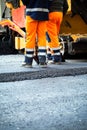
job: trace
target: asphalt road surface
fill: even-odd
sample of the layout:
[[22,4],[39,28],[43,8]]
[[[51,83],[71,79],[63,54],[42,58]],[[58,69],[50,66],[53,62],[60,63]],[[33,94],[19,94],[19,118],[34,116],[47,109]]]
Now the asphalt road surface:
[[46,78],[30,80],[19,81],[11,82],[1,82],[0,85],[0,130],[87,130],[87,74],[83,75],[71,76],[58,77],[50,78]]
[[87,59],[86,61],[74,60],[68,60],[60,65],[48,65],[48,67],[43,69],[38,66],[34,61],[33,65],[32,69],[21,67],[21,64],[24,59],[24,55],[3,55],[1,56],[0,57],[0,130],[87,130]]

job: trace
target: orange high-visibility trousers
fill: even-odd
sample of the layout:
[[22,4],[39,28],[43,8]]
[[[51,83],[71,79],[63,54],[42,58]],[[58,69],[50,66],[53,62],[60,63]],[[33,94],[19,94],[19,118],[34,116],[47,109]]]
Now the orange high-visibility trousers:
[[33,19],[29,16],[26,16],[26,43],[25,48],[30,49],[34,49],[35,48],[36,38],[37,36],[38,41],[38,45],[37,43],[38,47],[41,47],[46,48],[46,23],[48,22],[44,21],[38,21]]
[[59,46],[60,46],[58,37],[60,29],[61,24],[63,17],[63,13],[61,12],[50,12],[49,15],[49,21],[47,23],[47,29],[49,36],[51,40],[50,44],[49,42],[48,45],[53,51],[56,47],[58,50]]

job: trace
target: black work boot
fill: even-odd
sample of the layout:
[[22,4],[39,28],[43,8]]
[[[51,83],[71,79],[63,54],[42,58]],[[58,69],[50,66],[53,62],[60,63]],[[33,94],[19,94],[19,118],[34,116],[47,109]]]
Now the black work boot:
[[53,54],[52,59],[55,65],[56,64],[58,64],[56,63],[60,64],[62,60],[62,59],[61,55],[54,55]]
[[46,58],[46,56],[38,56],[39,60],[39,66],[43,68],[46,67],[47,67]]

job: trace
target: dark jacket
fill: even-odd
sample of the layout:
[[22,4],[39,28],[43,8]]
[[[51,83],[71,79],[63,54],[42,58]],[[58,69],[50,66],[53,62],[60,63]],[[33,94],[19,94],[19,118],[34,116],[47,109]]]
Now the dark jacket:
[[45,20],[43,21],[48,20],[48,15],[49,9],[48,11],[49,0],[22,0],[23,4],[26,5],[26,15],[28,15],[35,20],[39,20],[42,21]]
[[49,10],[51,12],[58,11],[59,12],[63,12],[64,15],[67,11],[68,7],[68,5],[67,0],[53,0],[50,5]]

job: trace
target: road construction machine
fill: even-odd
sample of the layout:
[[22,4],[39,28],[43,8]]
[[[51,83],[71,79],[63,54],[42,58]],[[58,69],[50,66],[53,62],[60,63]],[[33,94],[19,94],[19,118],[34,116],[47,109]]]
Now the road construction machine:
[[79,56],[80,57],[82,56],[83,58],[87,58],[87,4],[86,0],[68,0],[69,6],[68,12],[67,13],[64,17],[63,21],[61,25],[60,34],[60,42],[62,46],[61,50],[63,55],[66,57],[74,57],[74,58]]

